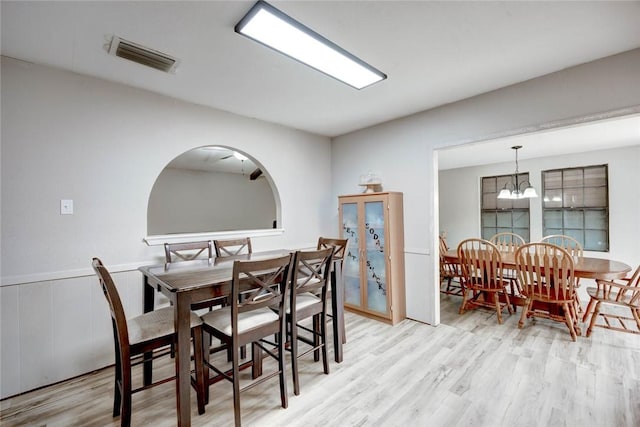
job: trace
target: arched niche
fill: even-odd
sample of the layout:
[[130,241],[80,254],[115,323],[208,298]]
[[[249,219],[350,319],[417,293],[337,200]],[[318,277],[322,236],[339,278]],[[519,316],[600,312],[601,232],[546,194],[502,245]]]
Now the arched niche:
[[168,163],[156,179],[149,197],[147,212],[147,236],[144,241],[150,245],[241,236],[261,236],[281,234],[280,223],[280,201],[273,181],[263,166],[250,155],[230,147],[218,146],[204,146],[187,151]]

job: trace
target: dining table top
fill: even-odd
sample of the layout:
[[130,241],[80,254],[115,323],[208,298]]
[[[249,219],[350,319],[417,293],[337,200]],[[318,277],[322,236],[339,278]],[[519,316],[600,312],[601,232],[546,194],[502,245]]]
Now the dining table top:
[[[588,257],[584,256],[574,258],[574,274],[578,277],[588,279],[603,279],[607,280],[624,278],[633,268],[624,262],[604,258]],[[506,268],[515,269],[515,252],[501,252],[503,265]],[[458,255],[456,249],[450,249],[445,253],[445,259],[449,262],[458,263]]]
[[210,261],[206,259],[199,259],[174,263],[161,264],[139,267],[140,271],[147,276],[152,277],[169,292],[179,292],[192,291],[199,288],[208,287],[213,283],[221,283],[232,279],[233,264],[235,260],[248,261],[255,261],[293,254],[296,250],[282,249],[272,250],[245,254],[214,258]]

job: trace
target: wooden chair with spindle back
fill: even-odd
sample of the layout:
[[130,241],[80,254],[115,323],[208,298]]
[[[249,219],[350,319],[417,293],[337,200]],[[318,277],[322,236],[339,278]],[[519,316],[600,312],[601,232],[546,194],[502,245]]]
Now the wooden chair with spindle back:
[[[590,300],[584,315],[583,320],[585,323],[590,314],[591,318],[586,334],[588,338],[592,332],[594,327],[598,327],[627,333],[640,334],[640,265],[630,278],[619,279],[618,281],[596,279],[597,287],[591,287],[587,288],[587,292],[590,297]],[[624,310],[629,308],[631,317],[624,316],[616,310]],[[636,330],[632,329],[627,323],[630,321],[635,322]],[[600,309],[607,306],[613,310],[604,312]],[[604,323],[597,323],[597,318],[602,318]]]
[[[453,263],[448,261],[445,256],[446,253],[449,249],[446,240],[443,236],[439,236],[439,257],[440,279],[440,285],[441,287],[440,292],[444,294],[462,296],[463,292],[462,286],[460,282],[460,275],[459,264]],[[444,290],[441,286],[446,283]]]
[[[574,342],[580,333],[574,302],[576,297],[575,292],[574,260],[568,251],[556,245],[548,243],[529,243],[517,248],[515,255],[516,270],[526,301],[518,324],[518,328],[524,328],[526,318],[535,317],[544,318],[565,323]],[[543,308],[534,307],[538,301]]]
[[[526,243],[524,238],[515,233],[509,232],[502,232],[496,234],[489,239],[502,253],[509,253],[514,254],[517,248]],[[511,269],[506,269],[503,272],[503,279],[510,281],[511,296],[520,296],[521,292],[521,288],[518,282],[516,272]],[[514,303],[513,308],[515,312],[516,308]]]
[[[462,315],[467,309],[475,307],[488,307],[496,310],[498,323],[502,325],[502,310],[507,307],[509,314],[513,313],[509,298],[509,294],[507,290],[508,282],[502,279],[503,264],[501,254],[497,247],[487,240],[474,238],[461,241],[457,248],[457,252],[462,275],[463,301],[459,311]],[[501,296],[505,299],[504,303],[499,300]]]

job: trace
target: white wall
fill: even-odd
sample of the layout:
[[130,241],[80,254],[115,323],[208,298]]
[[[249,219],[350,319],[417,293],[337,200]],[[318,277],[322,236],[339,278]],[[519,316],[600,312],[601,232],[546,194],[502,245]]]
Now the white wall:
[[243,174],[217,172],[172,168],[165,168],[158,177],[150,194],[147,221],[149,235],[161,235],[173,233],[187,233],[213,231],[264,229],[272,228],[273,221],[277,219],[276,204],[273,191],[264,175],[256,180],[250,180],[249,175],[252,171]]
[[406,297],[408,317],[435,325],[440,322],[437,258],[438,208],[437,154],[434,149],[450,146],[580,122],[592,119],[640,112],[640,50],[635,50],[575,67],[455,103],[339,137],[333,140],[332,153],[332,178],[334,194],[354,193],[359,175],[372,169],[382,176],[384,189],[404,192],[405,212]]
[[[610,249],[609,253],[589,252],[589,256],[600,257],[607,257],[624,262],[634,267],[640,263],[640,248],[637,243],[640,236],[640,189],[638,185],[640,180],[640,132],[637,146],[560,156],[523,160],[518,161],[520,172],[528,172],[531,183],[541,196],[541,170],[608,164],[609,184],[609,205]],[[444,170],[439,172],[440,232],[446,232],[448,244],[454,249],[460,241],[467,237],[480,237],[480,179],[485,176],[504,175],[513,173],[514,163],[499,163],[472,167]],[[531,241],[537,241],[543,237],[542,222],[542,198],[530,199],[530,229]],[[604,147],[608,141],[602,141]]]
[[[136,268],[162,255],[161,247],[148,247],[142,240],[147,234],[147,205],[151,188],[162,169],[176,156],[198,146],[223,144],[249,154],[267,169],[278,191],[282,209],[282,236],[254,239],[255,250],[316,245],[318,235],[336,235],[337,224],[328,219],[333,197],[330,186],[330,142],[327,138],[183,102],[121,85],[2,57],[1,84],[2,181],[0,322],[1,326],[0,358],[1,398],[99,368],[113,360],[112,337],[106,304],[90,267],[91,257],[98,256],[115,272],[130,316],[141,312],[142,280]],[[59,215],[60,199],[74,199],[75,215]]]

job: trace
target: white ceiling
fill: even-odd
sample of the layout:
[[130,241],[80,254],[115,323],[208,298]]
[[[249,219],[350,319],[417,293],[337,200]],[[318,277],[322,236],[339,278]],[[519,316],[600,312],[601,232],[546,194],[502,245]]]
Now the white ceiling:
[[[161,1],[13,2],[3,0],[1,4],[2,54],[27,61],[49,65],[145,89],[192,102],[327,136],[335,136],[489,91],[586,62],[640,47],[640,1],[541,2],[327,1],[271,1],[273,5],[389,75],[387,80],[359,91],[276,53],[235,33],[232,28],[253,5],[254,1]],[[106,54],[106,48],[113,34],[180,58],[181,63],[174,74],[167,74]]]
[[525,159],[584,152],[635,145],[640,145],[640,115],[633,115],[620,118],[605,120],[551,130],[540,131],[521,135],[495,139],[490,141],[474,143],[447,149],[439,150],[438,159],[439,170],[505,162],[515,162],[515,154],[511,147],[519,145],[523,147],[518,150],[518,159]]

